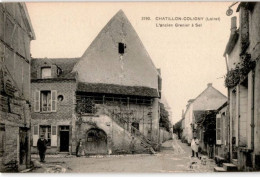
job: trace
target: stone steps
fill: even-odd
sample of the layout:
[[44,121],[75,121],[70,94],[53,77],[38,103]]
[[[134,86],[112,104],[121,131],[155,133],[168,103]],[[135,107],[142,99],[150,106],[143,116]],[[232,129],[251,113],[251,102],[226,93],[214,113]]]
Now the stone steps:
[[222,167],[214,167],[214,172],[228,172]]
[[232,159],[232,163],[237,166],[238,164],[238,160],[236,159]]
[[238,170],[237,166],[231,163],[223,163],[223,169],[224,169],[228,172],[234,172],[238,171]]
[[215,156],[215,163],[220,167],[224,166],[223,165],[223,163],[227,163],[226,162],[225,158],[224,158],[220,156]]

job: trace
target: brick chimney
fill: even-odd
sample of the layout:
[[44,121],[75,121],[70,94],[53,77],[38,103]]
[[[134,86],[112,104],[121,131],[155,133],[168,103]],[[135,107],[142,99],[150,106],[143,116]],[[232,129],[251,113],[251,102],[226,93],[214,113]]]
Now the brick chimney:
[[208,83],[207,86],[208,87],[212,87],[212,83]]

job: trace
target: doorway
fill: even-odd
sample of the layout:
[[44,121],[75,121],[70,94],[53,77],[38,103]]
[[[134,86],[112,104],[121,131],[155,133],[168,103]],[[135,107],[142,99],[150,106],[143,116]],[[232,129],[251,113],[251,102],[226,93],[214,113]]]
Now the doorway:
[[94,128],[88,131],[86,135],[86,142],[85,147],[87,155],[88,154],[106,154],[107,152],[107,138],[106,133],[102,130]]
[[26,167],[27,162],[28,158],[27,155],[28,157],[28,129],[26,128],[19,128],[19,160],[20,168],[25,169]]
[[69,150],[69,126],[60,126],[60,152],[68,152]]

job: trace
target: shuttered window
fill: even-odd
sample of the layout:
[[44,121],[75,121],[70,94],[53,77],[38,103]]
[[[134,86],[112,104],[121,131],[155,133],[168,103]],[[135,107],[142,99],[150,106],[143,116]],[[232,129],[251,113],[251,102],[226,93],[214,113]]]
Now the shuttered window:
[[35,93],[35,97],[34,102],[35,100],[34,107],[34,111],[36,112],[40,112],[40,91],[36,91]]
[[37,91],[35,92],[34,103],[34,111],[37,112],[56,112],[57,110],[57,91],[55,90],[51,90],[53,91]]
[[33,130],[34,134],[32,135],[38,135],[38,126],[34,126],[34,132]]
[[39,127],[40,126],[37,125],[33,126],[33,146],[37,146],[37,142],[39,138]]
[[221,139],[222,139],[221,132],[221,115],[219,114],[217,114],[216,119],[216,144],[222,144]]
[[52,126],[52,135],[56,135],[56,126]]
[[56,112],[57,110],[57,92],[58,91],[55,90],[51,91],[51,110],[52,112]]
[[51,126],[51,133],[52,131],[51,136],[51,146],[57,146],[57,126]]

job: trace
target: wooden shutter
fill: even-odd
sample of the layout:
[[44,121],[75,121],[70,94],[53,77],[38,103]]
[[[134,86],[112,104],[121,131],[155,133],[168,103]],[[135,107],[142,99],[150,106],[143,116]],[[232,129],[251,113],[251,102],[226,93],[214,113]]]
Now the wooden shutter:
[[52,90],[51,93],[51,110],[52,112],[56,112],[57,110],[57,91],[56,90]]
[[216,119],[216,144],[222,144],[221,139],[221,115],[219,114],[217,114]]
[[40,126],[37,125],[33,126],[33,146],[37,146],[37,142],[39,138],[39,127]]
[[34,102],[34,111],[36,112],[40,112],[40,91],[36,91],[35,93]]
[[51,146],[57,146],[57,126],[51,126]]

